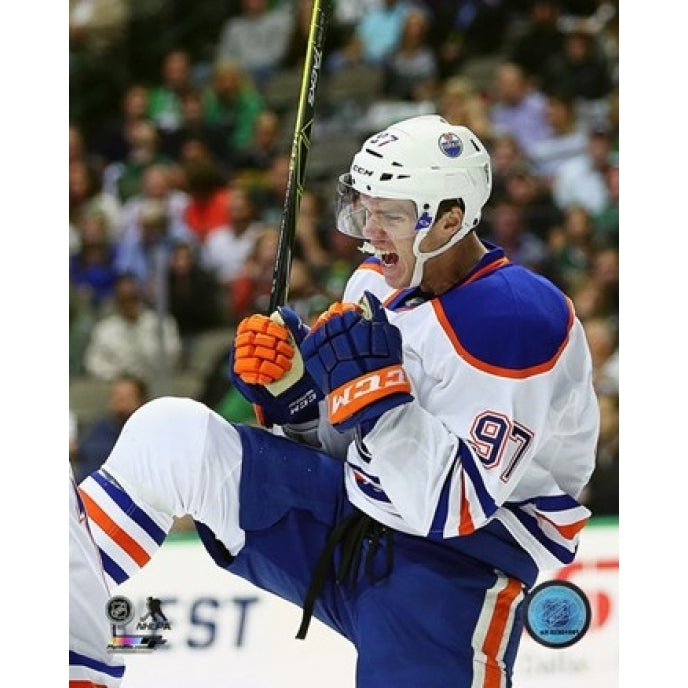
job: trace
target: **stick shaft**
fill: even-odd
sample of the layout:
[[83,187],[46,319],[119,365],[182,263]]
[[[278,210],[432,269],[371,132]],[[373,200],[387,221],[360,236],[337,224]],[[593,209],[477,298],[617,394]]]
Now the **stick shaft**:
[[268,313],[272,313],[277,307],[286,303],[287,299],[292,254],[295,240],[296,226],[304,184],[308,155],[311,143],[311,132],[314,116],[316,94],[320,80],[323,57],[323,50],[329,0],[313,0],[312,14],[295,123],[290,158],[290,167],[283,211],[280,223],[277,253],[274,266]]

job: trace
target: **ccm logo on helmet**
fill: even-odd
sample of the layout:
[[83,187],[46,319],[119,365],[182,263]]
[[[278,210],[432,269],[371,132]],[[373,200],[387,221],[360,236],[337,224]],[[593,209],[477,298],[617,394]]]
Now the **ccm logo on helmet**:
[[330,422],[337,423],[347,419],[362,408],[378,400],[395,393],[408,393],[412,390],[406,374],[401,365],[393,365],[367,374],[348,382],[334,390],[328,395],[328,410]]
[[365,176],[373,176],[374,172],[372,171],[354,164],[352,167],[353,172],[358,173]]

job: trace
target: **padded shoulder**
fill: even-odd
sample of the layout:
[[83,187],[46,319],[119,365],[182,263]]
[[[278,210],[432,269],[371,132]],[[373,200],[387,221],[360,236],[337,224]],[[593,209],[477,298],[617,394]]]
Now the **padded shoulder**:
[[476,366],[496,374],[512,377],[525,377],[545,371],[553,367],[567,342],[574,319],[573,305],[558,288],[546,279],[518,265],[509,264],[474,281],[451,290],[433,301],[433,306],[442,326],[452,341],[459,354]]

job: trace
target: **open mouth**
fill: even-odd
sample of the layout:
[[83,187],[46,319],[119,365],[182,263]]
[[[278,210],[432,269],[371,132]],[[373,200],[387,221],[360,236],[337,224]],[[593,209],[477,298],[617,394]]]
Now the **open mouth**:
[[384,267],[390,267],[398,263],[399,257],[396,253],[389,251],[378,249],[368,242],[366,242],[359,248],[362,252],[371,254],[379,258]]

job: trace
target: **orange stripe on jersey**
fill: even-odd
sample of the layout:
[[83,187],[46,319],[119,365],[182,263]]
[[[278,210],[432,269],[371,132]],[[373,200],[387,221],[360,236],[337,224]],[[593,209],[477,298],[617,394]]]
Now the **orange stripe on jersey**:
[[586,518],[570,524],[562,525],[557,524],[540,513],[537,513],[538,518],[546,521],[550,524],[565,538],[571,540],[581,531],[588,521],[590,519]]
[[356,270],[369,270],[377,273],[381,275],[383,274],[383,269],[379,263],[373,263],[363,262],[357,266]]
[[95,683],[91,681],[87,680],[79,680],[69,679],[69,688],[106,688],[105,684]]
[[399,289],[395,290],[382,301],[383,306],[388,306],[403,290]]
[[461,287],[471,283],[476,280],[493,271],[502,267],[510,262],[507,257],[503,257],[498,260],[485,266],[474,274],[471,277],[461,284]]
[[[568,335],[563,341],[552,357],[547,361],[538,365],[520,369],[513,369],[492,365],[481,360],[471,354],[463,347],[442,306],[438,299],[433,299],[431,303],[441,326],[449,338],[458,354],[474,367],[485,372],[502,377],[517,379],[523,379],[546,372],[552,369],[568,343]],[[567,297],[567,303],[569,307],[569,317],[567,325],[567,332],[571,329],[574,319],[574,313],[571,301]]]
[[99,505],[82,490],[79,491],[83,499],[89,519],[95,523],[123,550],[137,563],[139,567],[143,567],[150,559],[150,555],[130,536],[114,521],[113,521]]
[[486,659],[484,681],[481,688],[501,688],[502,671],[497,658],[505,635],[510,631],[506,628],[513,603],[522,591],[522,584],[516,579],[510,577],[507,586],[498,594],[493,615],[489,623],[488,630],[481,649],[485,653]]
[[475,531],[475,527],[470,512],[468,498],[467,500],[465,489],[465,482],[464,484],[465,477],[462,477],[461,490],[461,502],[460,519],[458,531],[458,535],[469,535]]

